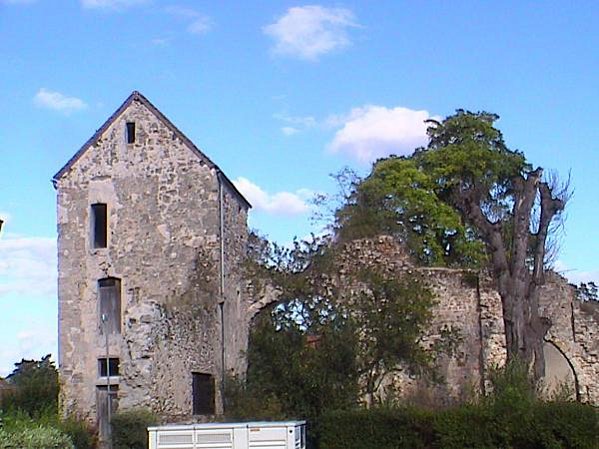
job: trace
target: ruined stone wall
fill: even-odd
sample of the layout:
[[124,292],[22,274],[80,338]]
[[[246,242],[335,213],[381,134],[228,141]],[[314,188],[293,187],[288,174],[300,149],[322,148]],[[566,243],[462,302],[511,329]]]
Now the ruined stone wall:
[[[455,329],[462,340],[452,356],[442,355],[436,360],[437,368],[446,382],[433,388],[420,389],[421,384],[419,380],[404,373],[393,374],[386,384],[399,386],[402,395],[409,396],[431,390],[435,401],[449,402],[477,392],[485,393],[491,390],[489,375],[492,369],[505,363],[506,354],[504,328],[501,300],[491,279],[476,272],[465,270],[414,267],[402,247],[391,238],[383,236],[370,240],[358,240],[345,245],[341,250],[339,263],[340,284],[348,288],[360,288],[345,281],[344,274],[365,267],[378,267],[398,276],[414,273],[421,276],[433,290],[437,303],[433,308],[433,317],[429,330],[423,341],[423,345],[431,345],[440,338],[443,329]],[[550,318],[553,324],[546,339],[556,345],[571,364],[577,379],[578,399],[599,405],[599,365],[598,360],[599,342],[598,333],[599,309],[594,314],[581,310],[581,303],[574,298],[574,288],[558,275],[550,273],[540,295],[541,314]]]
[[441,354],[435,360],[435,368],[445,381],[437,385],[424,385],[422,380],[403,371],[390,374],[382,386],[388,390],[392,385],[402,396],[408,397],[420,394],[424,391],[431,395],[431,401],[450,403],[485,388],[487,366],[504,353],[503,323],[498,318],[501,307],[499,296],[489,285],[480,283],[477,274],[469,271],[440,268],[420,268],[413,265],[404,248],[391,237],[382,236],[371,240],[358,240],[345,245],[340,251],[339,270],[341,274],[340,285],[344,288],[363,288],[359,285],[350,285],[343,274],[366,268],[382,269],[392,276],[416,275],[420,277],[433,291],[436,302],[432,311],[432,318],[429,329],[421,343],[426,347],[431,347],[449,334],[457,344],[453,355]]
[[[59,358],[64,412],[78,414],[93,421],[96,413],[96,386],[106,383],[98,377],[98,359],[106,356],[105,341],[99,331],[98,296],[98,280],[109,276],[121,279],[122,335],[111,335],[109,339],[109,356],[120,358],[119,409],[147,405],[167,419],[184,419],[192,416],[191,372],[211,373],[217,381],[220,377],[220,278],[219,179],[217,170],[193,153],[180,138],[143,104],[136,100],[104,131],[97,143],[86,151],[58,181],[59,315]],[[234,300],[240,278],[235,274],[244,248],[246,211],[229,190],[225,197],[227,205],[227,258],[224,270],[229,273],[225,297]],[[98,202],[108,204],[108,248],[94,249],[91,244],[90,205]],[[125,123],[136,122],[136,143],[126,144]],[[237,307],[231,307],[231,320],[242,313]],[[237,352],[235,347],[241,339],[230,342],[232,353]]]
[[575,300],[573,310],[574,343],[577,347],[571,351],[570,359],[576,372],[578,388],[579,398],[584,401],[599,405],[599,304],[595,303],[581,303]]
[[552,323],[546,338],[551,343],[566,357],[574,372],[578,399],[587,402],[599,404],[599,313],[592,313],[593,304],[585,304],[576,299],[574,287],[566,283],[564,279],[552,273],[547,276],[546,283],[541,290],[540,299],[541,314],[550,318]]
[[245,373],[245,352],[248,343],[249,323],[247,316],[249,304],[251,300],[246,293],[246,282],[244,275],[243,263],[245,260],[248,240],[247,219],[247,211],[239,203],[231,190],[224,188],[223,194],[224,244],[223,250],[224,262],[224,323],[223,333],[225,337],[224,344],[224,353],[225,375],[234,376]]

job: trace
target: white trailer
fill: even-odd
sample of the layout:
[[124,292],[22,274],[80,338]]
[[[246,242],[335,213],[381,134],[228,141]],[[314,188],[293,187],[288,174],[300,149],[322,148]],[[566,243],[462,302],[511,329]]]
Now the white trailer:
[[306,449],[305,421],[286,421],[284,422],[258,422],[236,423],[215,423],[180,425],[168,425],[148,428],[149,440],[149,449]]

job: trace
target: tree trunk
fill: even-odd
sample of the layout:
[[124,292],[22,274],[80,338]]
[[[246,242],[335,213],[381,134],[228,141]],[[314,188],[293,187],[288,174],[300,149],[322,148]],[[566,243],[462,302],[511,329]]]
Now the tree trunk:
[[[545,362],[543,352],[543,344],[545,336],[551,325],[549,319],[539,316],[539,288],[544,282],[544,262],[547,236],[551,222],[556,214],[564,208],[565,204],[563,200],[553,197],[551,189],[547,184],[541,181],[542,169],[538,168],[526,176],[519,176],[513,180],[514,194],[511,240],[506,244],[501,222],[491,222],[484,214],[481,206],[488,192],[475,183],[464,185],[453,195],[455,205],[466,221],[474,225],[483,235],[490,255],[492,268],[502,302],[508,362],[518,357],[531,368],[536,380],[544,376]],[[535,235],[531,229],[531,218],[538,194],[540,198],[540,213],[538,229]],[[534,247],[530,247],[530,236],[535,236]]]
[[508,284],[507,289],[498,288],[502,301],[506,341],[507,361],[518,359],[530,366],[536,380],[544,376],[545,365],[543,351],[543,344],[544,338],[550,326],[546,320],[539,316],[537,295],[538,291],[535,286],[532,292],[517,287],[513,284]]

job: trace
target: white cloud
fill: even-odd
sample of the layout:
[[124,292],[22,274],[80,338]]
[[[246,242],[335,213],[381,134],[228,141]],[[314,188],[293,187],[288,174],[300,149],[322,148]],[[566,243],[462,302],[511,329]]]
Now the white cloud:
[[389,108],[373,105],[366,105],[362,107],[354,108],[346,117],[332,116],[328,119],[328,123],[333,126],[343,126],[336,133],[333,140],[329,145],[329,149],[333,152],[346,154],[362,163],[366,163],[391,154],[402,155],[408,155],[418,146],[426,145],[428,141],[426,133],[427,125],[424,121],[432,118],[439,119],[439,117],[431,116],[429,112],[424,110],[418,111],[402,107]]
[[93,9],[102,9],[107,10],[111,9],[116,10],[124,9],[130,7],[140,5],[148,2],[148,0],[81,0],[81,3],[84,8]]
[[272,117],[289,125],[281,127],[281,132],[287,136],[290,136],[304,130],[315,127],[318,123],[314,117],[310,116],[290,116],[284,113],[278,113],[273,115]]
[[288,126],[285,126],[281,128],[282,133],[286,135],[286,136],[290,136],[298,133],[300,131],[296,128]]
[[274,118],[281,121],[294,125],[301,126],[306,128],[313,127],[317,125],[317,121],[314,117],[310,116],[291,116],[284,113],[278,113],[273,115]]
[[170,40],[169,38],[155,38],[151,40],[151,43],[154,45],[164,47],[162,46],[166,46],[169,44]]
[[201,35],[208,33],[213,28],[213,22],[210,17],[202,14],[193,9],[180,6],[170,6],[164,9],[169,14],[175,17],[185,20],[190,21],[189,25],[187,27],[187,31],[192,34]]
[[55,110],[68,114],[69,113],[87,108],[87,104],[81,99],[74,97],[69,97],[59,92],[49,90],[45,88],[41,88],[36,94],[34,98],[34,103],[39,107]]
[[57,339],[56,318],[57,291],[56,242],[54,238],[33,237],[21,236],[4,232],[0,237],[0,306],[3,311],[3,326],[0,333],[3,343],[0,347],[0,377],[9,374],[14,368],[14,364],[23,358],[38,359],[49,353],[56,354]]
[[200,35],[205,34],[212,29],[212,23],[211,19],[205,16],[194,19],[187,29],[191,34],[195,34]]
[[45,296],[56,297],[56,280],[57,276],[56,257],[56,241],[52,238],[13,236],[15,235],[7,234],[0,239],[0,302],[6,295],[17,294],[21,296]]
[[197,11],[191,8],[186,7],[177,5],[170,5],[172,6],[167,6],[164,10],[169,14],[173,16],[190,19],[197,17],[198,13]]
[[328,8],[317,5],[306,6],[289,8],[286,13],[275,22],[263,27],[263,32],[275,41],[272,51],[274,54],[295,57],[307,60],[317,60],[319,56],[349,46],[351,42],[348,35],[348,28],[357,27],[354,16],[351,10],[343,8]]
[[291,216],[303,214],[309,212],[311,208],[307,201],[314,195],[309,189],[301,189],[295,192],[279,192],[272,194],[267,192],[249,180],[243,177],[240,177],[232,182],[248,200],[256,210],[261,210],[276,215],[284,215]]
[[[14,364],[24,359],[34,359],[38,360],[48,354],[53,354],[52,360],[56,361],[57,337],[57,330],[55,325],[51,325],[47,323],[36,323],[35,327],[31,327],[32,323],[28,321],[29,328],[20,331],[16,334],[4,339],[4,343],[0,349],[0,376],[4,377],[12,372],[15,368]],[[10,344],[7,344],[7,339]]]

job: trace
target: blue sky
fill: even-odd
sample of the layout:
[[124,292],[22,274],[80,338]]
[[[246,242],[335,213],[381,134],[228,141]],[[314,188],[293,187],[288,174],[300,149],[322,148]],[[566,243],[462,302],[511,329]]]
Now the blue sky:
[[333,192],[335,187],[329,175],[347,166],[366,174],[373,159],[390,153],[409,154],[414,147],[425,143],[423,118],[448,116],[458,108],[496,112],[509,147],[524,151],[531,163],[571,175],[575,193],[569,208],[558,268],[573,281],[599,279],[599,241],[597,234],[599,79],[599,5],[595,2],[459,2],[352,1],[312,3],[273,1],[32,0],[0,0],[0,215],[6,222],[0,238],[0,376],[7,374],[21,357],[38,357],[56,350],[55,193],[49,180],[133,90],[139,90],[224,170],[254,205],[250,225],[282,243],[317,230],[309,220],[312,210],[308,200],[315,192]]

